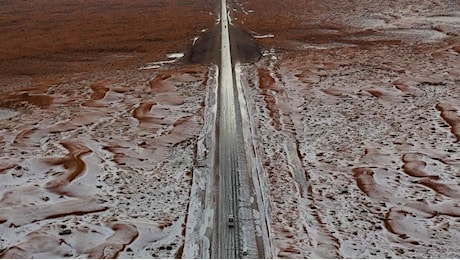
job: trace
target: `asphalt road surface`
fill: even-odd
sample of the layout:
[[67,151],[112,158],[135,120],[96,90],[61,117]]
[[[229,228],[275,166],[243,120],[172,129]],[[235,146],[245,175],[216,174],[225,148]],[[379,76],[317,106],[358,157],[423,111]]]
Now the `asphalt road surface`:
[[237,157],[238,144],[237,135],[237,123],[241,128],[241,120],[237,121],[234,88],[234,78],[233,76],[228,19],[226,1],[222,0],[221,5],[221,60],[219,84],[219,106],[218,113],[219,117],[218,136],[218,170],[219,182],[217,212],[217,219],[215,227],[216,242],[212,256],[218,258],[237,258],[239,253],[238,222],[234,226],[229,225],[229,216],[232,215],[235,221],[239,221],[234,217],[238,215],[237,195],[237,180],[236,180],[238,164]]
[[[248,166],[246,160],[245,144],[242,131],[243,125],[238,99],[238,92],[236,84],[234,61],[248,62],[260,58],[260,50],[249,35],[230,24],[230,14],[228,10],[226,0],[221,0],[220,26],[213,29],[201,39],[200,38],[192,51],[191,62],[215,62],[220,63],[219,71],[217,120],[216,135],[216,159],[215,170],[217,177],[216,198],[216,212],[212,238],[211,258],[260,258],[259,248],[261,243],[256,243],[254,220],[252,216],[252,210],[248,207],[251,192],[247,182],[248,176]],[[231,215],[235,223],[228,223]]]

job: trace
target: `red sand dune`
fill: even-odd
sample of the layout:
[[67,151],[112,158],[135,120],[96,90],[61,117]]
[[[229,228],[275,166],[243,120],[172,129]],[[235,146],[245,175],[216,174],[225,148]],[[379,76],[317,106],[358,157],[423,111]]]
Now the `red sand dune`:
[[277,93],[281,93],[282,89],[276,85],[275,79],[270,75],[270,71],[266,69],[258,69],[259,83],[259,87],[264,95],[264,99],[266,104],[266,107],[269,111],[270,116],[273,125],[277,130],[281,130],[281,126],[280,113],[278,106],[276,103],[277,102],[274,96],[271,92],[273,91]]
[[105,211],[108,207],[103,202],[95,198],[82,198],[78,199],[72,199],[60,202],[48,203],[43,203],[35,205],[25,205],[0,208],[0,223],[8,225],[11,227],[17,227],[34,222],[52,218],[57,218],[70,215],[80,215],[94,212]]
[[139,121],[139,125],[137,126],[142,126],[146,124],[151,125],[155,125],[159,127],[164,124],[167,124],[168,120],[166,119],[164,115],[159,115],[155,116],[155,115],[151,113],[152,108],[157,104],[153,102],[144,102],[146,103],[141,103],[133,112],[133,117],[137,119]]
[[91,100],[99,100],[104,98],[106,94],[110,89],[111,88],[107,87],[105,82],[101,82],[93,84],[89,87],[93,90],[93,93],[91,95]]
[[117,258],[118,254],[125,249],[125,247],[138,237],[138,231],[135,225],[119,222],[112,223],[108,223],[109,226],[115,233],[104,241],[84,253],[88,254],[88,258],[107,259],[113,259]]
[[86,171],[86,164],[82,158],[92,152],[89,148],[84,145],[78,143],[68,142],[61,142],[61,145],[65,147],[68,151],[67,155],[61,158],[57,158],[47,159],[46,162],[53,166],[60,166],[62,165],[66,172],[62,173],[56,177],[53,178],[53,180],[46,183],[45,186],[47,189],[56,193],[64,195],[68,195],[68,192],[73,193],[66,190],[66,186]]
[[169,92],[173,90],[172,86],[166,81],[172,77],[172,74],[168,73],[161,73],[157,75],[156,75],[154,79],[153,80],[149,82],[150,87],[152,91],[152,92],[157,93]]
[[418,181],[419,183],[428,187],[438,193],[453,199],[460,199],[460,187],[458,184],[454,183],[449,183],[449,184],[434,180],[430,178],[425,178]]
[[402,162],[403,160],[404,164],[402,168],[405,173],[413,177],[423,178],[426,177],[433,179],[439,179],[439,176],[430,174],[424,171],[425,168],[427,164],[425,161],[416,159],[419,157],[418,154],[413,154],[407,153],[409,154],[404,154],[402,157]]
[[460,141],[460,117],[457,112],[458,110],[451,105],[452,104],[445,103],[441,103],[436,105],[436,109],[440,111],[441,113],[441,117],[450,125],[452,134],[456,137],[457,141]]
[[50,234],[37,232],[34,232],[27,235],[24,241],[10,248],[1,254],[0,255],[1,258],[10,259],[28,259],[32,258],[34,254],[41,253],[46,253],[51,254],[59,248],[63,242],[61,239]]
[[22,102],[25,102],[32,105],[42,108],[47,108],[51,106],[53,102],[53,97],[47,95],[35,94],[25,93],[21,93],[23,94],[16,94],[8,95],[0,97],[0,107],[7,108],[16,108],[16,106]]

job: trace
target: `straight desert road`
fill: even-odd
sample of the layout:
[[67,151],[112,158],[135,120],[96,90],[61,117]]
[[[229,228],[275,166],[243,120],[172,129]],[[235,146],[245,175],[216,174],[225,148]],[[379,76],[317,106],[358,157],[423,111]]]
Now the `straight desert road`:
[[226,1],[222,0],[221,15],[221,60],[219,86],[219,107],[218,112],[219,116],[218,139],[218,172],[219,178],[218,211],[215,232],[217,239],[215,247],[216,251],[212,252],[212,256],[218,258],[236,258],[238,254],[239,248],[237,226],[228,226],[228,219],[230,215],[237,216],[237,197],[236,182],[235,178],[238,165],[237,158],[237,152],[236,125],[235,100],[233,86],[234,81],[233,77],[229,35],[229,26],[227,14]]
[[[245,150],[245,144],[242,132],[243,127],[236,85],[236,81],[232,59],[242,56],[238,48],[231,46],[231,42],[236,42],[242,38],[239,32],[229,24],[229,15],[226,0],[221,0],[221,44],[218,101],[216,140],[217,144],[216,169],[218,177],[217,211],[213,237],[213,246],[210,253],[213,258],[223,258],[260,257],[258,246],[255,242],[255,229],[251,210],[242,210],[240,203],[250,199],[241,197],[242,193],[247,197],[248,192],[240,192],[249,190],[247,182],[241,182],[240,177],[246,178],[248,173]],[[239,42],[233,45],[240,46]],[[229,40],[233,36],[233,41]]]

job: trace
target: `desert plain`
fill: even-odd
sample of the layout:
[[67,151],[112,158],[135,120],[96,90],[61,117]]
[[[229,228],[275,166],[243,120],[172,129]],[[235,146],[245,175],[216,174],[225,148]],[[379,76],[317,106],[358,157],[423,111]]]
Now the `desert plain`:
[[[459,258],[460,214],[460,2],[451,0],[395,1],[237,0],[229,2],[234,24],[252,36],[260,47],[262,56],[258,61],[236,65],[242,90],[249,161],[258,182],[259,197],[264,209],[256,214],[266,225],[266,258]],[[190,63],[190,51],[195,41],[214,28],[219,18],[219,2],[207,0],[167,0],[26,1],[4,0],[0,12],[0,233],[0,256],[4,258],[162,258],[203,257],[187,250],[196,238],[190,226],[201,222],[189,208],[199,209],[201,200],[197,186],[205,190],[212,170],[213,96],[218,88],[218,69],[215,63]]]

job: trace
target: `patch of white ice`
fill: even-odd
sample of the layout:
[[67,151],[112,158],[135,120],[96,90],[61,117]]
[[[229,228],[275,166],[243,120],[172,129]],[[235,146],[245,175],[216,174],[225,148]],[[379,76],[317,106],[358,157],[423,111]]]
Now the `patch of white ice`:
[[142,70],[157,69],[166,64],[171,64],[175,62],[184,56],[184,53],[170,53],[172,54],[167,54],[166,57],[170,60],[148,63],[148,64],[144,66],[139,68],[138,70]]
[[165,55],[168,57],[166,58],[173,59],[178,59],[183,57],[184,55],[184,53],[172,53]]
[[199,37],[195,37],[191,40],[193,40],[192,45],[195,45],[196,41],[200,38]]
[[274,38],[276,36],[273,34],[267,34],[265,35],[256,35],[252,37],[256,39],[270,38]]
[[3,120],[12,118],[18,115],[20,113],[18,112],[13,110],[5,109],[0,109],[0,120]]
[[427,17],[427,20],[435,22],[440,22],[447,23],[453,25],[460,25],[460,13],[459,13],[455,15],[435,16]]
[[398,37],[413,37],[417,39],[419,39],[425,42],[429,42],[438,40],[442,39],[446,37],[446,34],[435,30],[429,29],[413,29],[409,28],[407,29],[402,29],[390,30],[389,33]]
[[156,69],[160,68],[161,66],[160,64],[152,63],[153,64],[149,64],[145,66],[139,68],[139,70],[143,70]]

